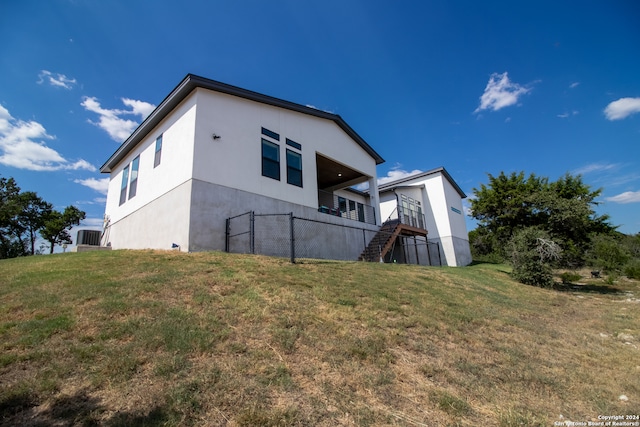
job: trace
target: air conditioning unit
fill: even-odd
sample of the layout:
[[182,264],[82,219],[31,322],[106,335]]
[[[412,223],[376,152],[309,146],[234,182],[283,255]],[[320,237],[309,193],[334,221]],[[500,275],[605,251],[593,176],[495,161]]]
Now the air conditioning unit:
[[100,246],[101,235],[101,231],[97,230],[79,230],[77,234],[76,245],[83,245]]

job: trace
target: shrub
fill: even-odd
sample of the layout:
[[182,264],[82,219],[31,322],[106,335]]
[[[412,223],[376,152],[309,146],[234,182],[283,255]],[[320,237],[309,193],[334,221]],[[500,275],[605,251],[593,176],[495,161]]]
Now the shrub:
[[616,272],[621,271],[622,268],[629,259],[629,253],[623,244],[611,236],[599,235],[594,238],[589,255],[591,265],[601,268],[606,272]]
[[561,279],[563,284],[570,284],[575,282],[581,279],[583,277],[582,276],[576,273],[572,272],[563,272],[560,276]]
[[533,227],[529,227],[517,232],[509,242],[509,249],[511,261],[513,268],[512,276],[520,282],[525,284],[542,287],[548,287],[553,285],[553,277],[550,262],[557,260],[560,256],[560,249],[558,245],[549,238],[548,234],[543,230]]
[[640,280],[640,260],[636,259],[630,262],[626,265],[624,269],[624,273],[628,278],[633,279]]

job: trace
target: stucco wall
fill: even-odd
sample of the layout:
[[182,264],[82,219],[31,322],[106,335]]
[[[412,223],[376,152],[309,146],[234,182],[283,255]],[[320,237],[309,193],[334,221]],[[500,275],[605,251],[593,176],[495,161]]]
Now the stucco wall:
[[[421,201],[425,218],[429,241],[439,242],[441,246],[443,265],[456,266],[462,266],[467,265],[471,262],[471,258],[461,196],[442,173],[438,172],[425,176],[421,176],[413,180],[403,181],[401,186],[397,188],[396,193],[403,194]],[[395,194],[391,191],[386,191],[381,196],[381,210],[384,221],[397,205]]]
[[[110,173],[110,180],[105,211],[113,223],[146,206],[150,203],[188,180],[192,172],[193,157],[194,127],[196,115],[195,97],[188,97],[173,113],[166,118]],[[127,200],[123,205],[119,204],[123,170],[138,154],[140,156],[137,189],[135,197],[129,198],[130,183],[127,184]],[[156,138],[163,134],[161,164],[154,168]]]
[[[257,214],[272,214],[293,212],[295,216],[371,230],[370,239],[378,227],[356,221],[344,219],[318,212],[317,208],[311,208],[299,204],[286,202],[250,192],[193,179],[192,186],[193,190],[192,199],[190,242],[189,251],[224,250],[225,244],[225,219],[253,210]],[[311,242],[317,247],[317,253],[328,259],[357,259],[363,248],[362,230],[350,231],[341,227],[322,227],[324,234],[317,234],[318,229],[310,226],[297,231],[296,240]],[[279,248],[287,243],[269,243],[273,235],[267,226],[256,230],[256,252],[271,255],[284,256]],[[288,241],[289,235],[279,236],[282,241]],[[265,224],[267,220],[262,218],[255,222],[260,225],[259,221]],[[344,239],[345,233],[352,236]]]
[[186,251],[189,246],[189,227],[188,223],[191,193],[191,181],[187,181],[166,193],[130,214],[111,223],[105,234],[102,244],[105,245],[109,243],[113,249],[170,249],[173,243],[180,245],[181,250]]
[[[193,178],[205,182],[212,183],[314,208],[318,207],[316,163],[316,152],[335,160],[371,178],[376,178],[376,161],[332,121],[204,89],[198,89],[196,94],[198,105],[195,135],[195,150]],[[279,145],[280,159],[280,181],[261,175],[261,141],[262,137]],[[303,188],[288,183],[286,176],[286,149],[301,153],[302,159]],[[279,141],[261,135],[262,126],[279,134]],[[286,145],[286,137],[303,146],[300,151]],[[211,137],[214,133],[221,137],[215,140]]]

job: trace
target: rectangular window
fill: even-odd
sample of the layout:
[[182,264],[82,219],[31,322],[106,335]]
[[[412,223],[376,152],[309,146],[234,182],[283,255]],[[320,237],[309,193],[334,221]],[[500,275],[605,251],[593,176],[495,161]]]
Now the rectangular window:
[[286,143],[287,145],[297,149],[297,150],[301,150],[302,148],[301,144],[298,143],[287,138],[286,139]]
[[339,214],[341,214],[347,210],[347,202],[345,198],[340,196],[338,196],[338,204]]
[[279,145],[270,142],[262,138],[262,175],[273,179],[280,180],[280,168],[279,149]]
[[263,127],[262,128],[261,133],[264,135],[269,137],[278,141],[280,140],[280,138],[279,134],[267,129]]
[[137,156],[132,162],[131,167],[131,171],[129,195],[129,199],[133,198],[136,194],[137,188],[138,173],[139,167],[139,162],[140,156]]
[[358,220],[358,221],[363,222],[365,222],[365,215],[364,206],[363,204],[358,202],[357,204]]
[[286,149],[287,171],[287,183],[301,187],[303,187],[302,172],[302,164],[301,155],[293,151]]
[[162,143],[163,139],[163,135],[160,135],[156,140],[155,153],[154,164],[154,168],[161,164]]
[[123,171],[121,187],[120,198],[120,203],[118,204],[122,205],[126,200],[126,196],[128,183],[129,173],[129,165],[127,165],[124,169]]

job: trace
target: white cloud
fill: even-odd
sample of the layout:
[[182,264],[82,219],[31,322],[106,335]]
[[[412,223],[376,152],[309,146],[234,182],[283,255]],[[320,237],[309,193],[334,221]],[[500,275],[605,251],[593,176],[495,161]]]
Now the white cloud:
[[90,188],[103,194],[107,194],[108,187],[109,183],[109,178],[98,179],[92,178],[86,179],[78,179],[74,180],[74,182],[85,186]]
[[124,118],[121,116],[131,115],[138,116],[143,120],[155,109],[154,105],[142,101],[123,98],[121,100],[124,105],[130,108],[129,110],[113,109],[106,109],[102,107],[97,98],[93,97],[84,97],[81,105],[88,111],[98,114],[99,118],[98,122],[88,121],[90,123],[99,127],[107,132],[113,140],[121,143],[126,140],[139,124],[139,123],[133,120]]
[[612,163],[593,163],[581,167],[573,171],[573,174],[578,175],[582,175],[590,173],[598,172],[602,172],[617,169],[619,169],[621,165]]
[[72,89],[73,86],[77,84],[76,78],[68,78],[65,74],[53,73],[47,70],[43,70],[38,75],[39,79],[37,82],[38,84],[42,84],[47,81],[50,85],[57,87],[61,87],[65,89]]
[[34,121],[27,122],[13,118],[7,109],[0,105],[0,164],[22,169],[37,171],[76,170],[81,169],[95,171],[95,167],[88,162],[81,159],[71,163],[55,150],[47,146],[42,140],[51,140],[55,138],[47,133],[43,125]]
[[571,113],[567,112],[566,112],[562,114],[558,114],[557,117],[560,118],[568,118],[579,114],[579,111],[575,110],[574,109]]
[[502,74],[494,73],[491,76],[483,94],[480,98],[480,106],[473,112],[476,113],[485,110],[497,111],[503,108],[516,104],[521,96],[531,91],[531,89],[510,81],[508,77],[508,72]]
[[634,98],[627,97],[625,98],[621,98],[608,104],[604,111],[605,115],[608,120],[618,120],[623,119],[635,113],[640,113],[640,97]]
[[572,83],[571,83],[569,87],[572,89],[575,88],[580,85],[580,82],[574,82]]
[[387,175],[381,178],[378,178],[377,184],[382,185],[391,182],[407,177],[421,173],[422,171],[417,169],[409,172],[404,170],[399,167],[401,166],[396,166],[391,170],[387,172]]
[[632,203],[636,203],[640,202],[640,191],[631,192],[633,191],[628,191],[611,197],[605,198],[606,201],[623,204]]

